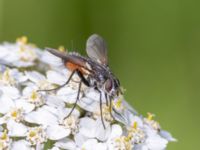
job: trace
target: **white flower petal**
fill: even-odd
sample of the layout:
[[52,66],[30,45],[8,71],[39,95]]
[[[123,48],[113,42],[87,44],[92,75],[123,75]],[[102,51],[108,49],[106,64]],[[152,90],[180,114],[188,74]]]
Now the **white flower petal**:
[[7,50],[6,47],[2,46],[0,46],[0,59],[3,60],[5,59],[3,58],[6,58],[9,54],[8,48]]
[[152,136],[146,139],[146,143],[149,149],[152,150],[164,150],[165,149],[168,142],[168,141],[163,138],[159,137],[161,136],[156,135],[154,136]]
[[74,139],[77,146],[80,147],[82,146],[80,145],[84,145],[83,144],[87,139],[88,141],[88,137],[87,137],[83,135],[79,132],[78,133],[74,135]]
[[65,139],[61,140],[55,143],[55,147],[56,146],[63,149],[71,150],[75,150],[76,148],[76,143],[73,141],[69,139]]
[[100,118],[96,120],[96,125],[95,126],[96,132],[95,130],[96,135],[95,136],[98,140],[103,141],[107,140],[111,132],[110,124],[108,122],[104,121],[105,127],[105,128],[104,130],[103,124]]
[[[57,115],[60,121],[64,121],[62,120],[70,113],[72,108],[59,107],[58,109],[57,107],[58,112],[57,110]],[[75,108],[71,114],[73,116],[77,118],[80,116],[80,112]]]
[[54,140],[59,140],[63,138],[68,136],[70,134],[70,130],[69,129],[65,129],[64,127],[58,125],[54,125],[52,126],[48,126],[47,129],[47,135],[49,139]]
[[34,89],[35,88],[36,89],[33,85],[33,84],[30,85],[25,87],[22,92],[23,96],[29,96],[30,94]]
[[148,150],[150,149],[146,146],[148,145],[142,144],[136,144],[138,145],[134,145],[134,150]]
[[27,113],[31,112],[35,107],[34,105],[27,102],[23,100],[16,100],[15,103],[17,108],[23,108],[24,112]]
[[38,72],[34,71],[30,71],[26,72],[26,74],[27,78],[33,82],[38,83],[40,81],[45,80],[45,76]]
[[0,112],[0,113],[4,114],[8,112],[11,108],[15,106],[14,101],[9,97],[4,95],[0,97],[0,106],[2,106],[4,107],[1,107]]
[[45,105],[40,109],[42,109],[51,113],[55,115],[56,117],[58,113],[58,109],[56,108]]
[[10,73],[12,77],[14,77],[17,82],[23,82],[27,80],[28,79],[27,76],[26,76],[22,73],[17,70],[17,69],[14,69],[10,70]]
[[55,107],[64,107],[65,105],[66,104],[62,101],[64,100],[62,100],[57,96],[52,95],[48,95],[46,103],[48,106]]
[[47,150],[60,150],[58,147],[54,146],[53,148]]
[[12,146],[12,150],[32,150],[32,149],[30,145],[27,141],[24,140],[21,140],[13,142]]
[[[130,119],[130,124],[128,125],[133,126],[133,125],[136,121],[138,127],[143,127],[143,123],[142,118],[139,117],[135,115],[133,115]],[[130,113],[129,111],[128,113]]]
[[107,145],[104,143],[97,143],[96,148],[96,150],[107,150]]
[[49,71],[47,71],[47,80],[52,83],[60,85],[64,84],[67,80],[66,76],[65,76],[62,74],[58,72],[51,70]]
[[6,120],[5,117],[0,117],[0,125],[4,124],[5,122],[6,124]]
[[128,126],[131,126],[135,123],[133,122],[137,122],[137,125],[140,127],[144,126],[143,125],[143,121],[141,117],[137,116],[130,111],[126,109],[125,109],[121,115],[124,117],[122,119],[121,116],[116,115],[116,119],[121,122]]
[[96,121],[90,118],[86,117],[85,117],[81,119],[80,120],[80,130],[79,128],[80,133],[86,137],[93,138],[96,136],[96,127],[95,129],[96,125]]
[[12,120],[9,120],[7,123],[7,127],[9,131],[9,136],[14,137],[22,137],[26,136],[27,131],[27,127],[21,123],[18,123]]
[[82,145],[82,149],[91,150],[93,150],[97,148],[97,143],[99,142],[95,139],[89,139]]
[[42,108],[39,108],[39,109],[26,115],[25,118],[26,121],[32,123],[40,124],[45,125],[54,125],[58,124],[58,120],[56,116],[50,112]]
[[114,138],[119,137],[121,136],[123,131],[122,130],[121,126],[117,124],[113,124],[112,126],[111,133],[109,137],[110,139]]
[[42,143],[38,143],[37,145],[36,143],[36,148],[34,149],[39,150],[44,150],[44,144]]
[[[60,89],[57,93],[58,97],[62,99],[63,101],[71,104],[75,103],[77,96],[77,94],[78,90],[73,89],[70,87],[64,87]],[[81,93],[80,96],[81,98]]]
[[178,141],[176,139],[172,137],[172,136],[169,132],[162,130],[159,132],[162,137],[169,141]]
[[82,149],[91,150],[107,150],[107,148],[106,144],[102,143],[100,143],[95,139],[91,139],[87,140],[82,146]]
[[19,90],[17,88],[10,86],[3,86],[5,87],[1,87],[1,89],[3,92],[3,94],[13,99],[15,99],[19,97],[20,95],[19,94]]
[[99,106],[100,106],[99,102],[95,101],[92,99],[85,97],[81,98],[78,102],[78,105],[83,109],[90,112],[95,112],[98,108],[99,110]]
[[[85,93],[86,97],[93,100],[94,101],[95,101],[99,102],[100,100],[100,93],[96,90],[93,88],[89,88]],[[101,95],[102,103],[106,103],[106,101],[105,94],[102,93]]]

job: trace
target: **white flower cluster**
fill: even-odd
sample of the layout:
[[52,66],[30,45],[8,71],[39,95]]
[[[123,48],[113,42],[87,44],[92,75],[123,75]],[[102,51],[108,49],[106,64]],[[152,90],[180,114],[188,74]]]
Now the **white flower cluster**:
[[0,45],[0,134],[0,150],[38,150],[45,149],[58,150],[62,149],[71,150],[162,150],[166,148],[168,141],[176,141],[169,133],[161,129],[159,123],[153,120],[153,115],[149,113],[146,118],[139,116],[123,98],[123,96],[116,97],[112,102],[113,106],[118,113],[114,112],[112,117],[106,102],[103,97],[103,109],[102,109],[104,121],[106,128],[102,124],[99,106],[99,93],[92,88],[82,86],[81,91],[80,98],[77,106],[69,117],[67,117],[76,100],[78,89],[77,81],[81,79],[76,76],[65,86],[57,90],[51,91],[39,91],[37,90],[50,89],[58,87],[66,82],[71,72],[64,67],[60,59],[45,51],[39,49],[33,45],[27,43],[27,37],[21,37],[15,44],[7,43]]

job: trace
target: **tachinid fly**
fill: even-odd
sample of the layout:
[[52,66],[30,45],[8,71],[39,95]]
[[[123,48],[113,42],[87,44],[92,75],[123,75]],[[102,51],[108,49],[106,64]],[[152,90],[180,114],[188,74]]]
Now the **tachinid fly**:
[[121,93],[119,80],[113,74],[108,66],[108,64],[107,49],[106,44],[102,37],[96,34],[92,34],[88,39],[86,45],[86,50],[88,57],[84,57],[76,53],[72,53],[64,54],[63,53],[53,49],[49,48],[45,49],[54,55],[62,59],[65,66],[68,69],[72,72],[65,84],[62,85],[55,89],[43,90],[41,91],[48,91],[55,90],[59,89],[64,86],[67,85],[72,78],[75,73],[80,77],[80,79],[78,91],[76,101],[70,112],[67,116],[66,118],[70,116],[76,106],[77,103],[79,99],[80,91],[82,83],[89,87],[92,87],[99,92],[100,96],[100,110],[102,123],[105,129],[105,126],[102,111],[102,94],[105,94],[106,100],[106,104],[108,107],[109,105],[111,117],[112,115],[112,110],[113,110],[117,113],[112,106],[112,102],[113,98]]

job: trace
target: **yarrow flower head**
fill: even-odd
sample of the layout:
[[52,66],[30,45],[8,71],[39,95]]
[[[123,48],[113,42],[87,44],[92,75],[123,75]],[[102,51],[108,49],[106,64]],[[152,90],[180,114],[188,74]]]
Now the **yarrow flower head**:
[[33,127],[29,129],[27,133],[27,138],[26,138],[31,144],[32,145],[37,145],[38,143],[40,143],[38,144],[43,143],[47,141],[47,137],[45,131],[42,127]]
[[1,50],[0,58],[1,62],[9,64],[11,66],[24,67],[28,67],[36,65],[36,61],[38,60],[38,56],[40,55],[40,50],[33,45],[34,44],[29,44],[28,41],[27,37],[23,36],[23,37],[17,39],[15,44],[8,43],[4,43],[4,44],[0,46],[0,52]]
[[[138,114],[125,100],[122,94],[116,92],[112,84],[118,87],[118,81],[107,80],[104,86],[98,85],[98,90],[92,86],[87,86],[87,84],[97,84],[96,81],[91,79],[90,83],[84,82],[80,85],[80,81],[88,79],[88,74],[83,74],[80,79],[80,73],[84,71],[88,73],[88,70],[81,69],[71,64],[63,64],[61,59],[44,50],[39,49],[35,45],[28,43],[28,38],[24,36],[17,39],[15,43],[4,43],[0,45],[0,136],[0,150],[19,150],[17,149],[31,150],[35,149],[40,150],[44,149],[55,150],[65,149],[70,150],[140,150],[148,149],[149,150],[161,150],[166,149],[168,142],[172,141],[176,141],[169,132],[163,130],[158,122],[154,120],[154,114],[148,113],[146,118]],[[75,72],[73,77],[71,71],[66,68],[74,68],[82,70],[79,73]],[[59,47],[60,52],[64,53],[64,47]],[[79,57],[80,55],[76,53],[69,53],[75,56]],[[85,65],[91,69],[90,63]],[[98,62],[103,60],[96,60]]]
[[0,132],[0,149],[5,150],[9,150],[11,146],[11,140],[8,135],[7,132],[7,130],[2,131],[4,132]]

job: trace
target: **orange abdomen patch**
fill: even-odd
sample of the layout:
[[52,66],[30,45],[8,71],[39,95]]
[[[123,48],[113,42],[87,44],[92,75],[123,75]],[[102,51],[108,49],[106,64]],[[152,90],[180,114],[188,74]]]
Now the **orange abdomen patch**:
[[68,69],[71,71],[73,71],[77,69],[78,70],[83,74],[86,75],[90,73],[84,68],[78,65],[74,64],[70,62],[66,62],[65,65],[67,68]]

